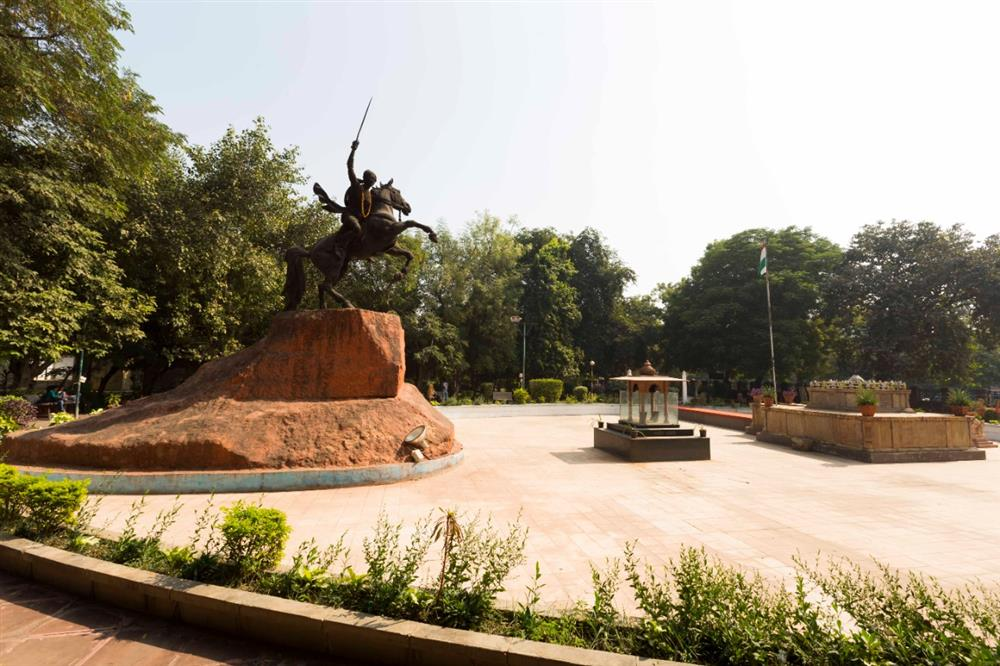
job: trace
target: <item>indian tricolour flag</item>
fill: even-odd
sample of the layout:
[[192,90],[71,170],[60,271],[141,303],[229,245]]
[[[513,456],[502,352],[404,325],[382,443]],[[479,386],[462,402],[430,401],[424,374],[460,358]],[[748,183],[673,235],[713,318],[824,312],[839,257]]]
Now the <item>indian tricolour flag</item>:
[[758,268],[758,272],[759,276],[764,276],[767,272],[767,249],[766,244],[762,244]]

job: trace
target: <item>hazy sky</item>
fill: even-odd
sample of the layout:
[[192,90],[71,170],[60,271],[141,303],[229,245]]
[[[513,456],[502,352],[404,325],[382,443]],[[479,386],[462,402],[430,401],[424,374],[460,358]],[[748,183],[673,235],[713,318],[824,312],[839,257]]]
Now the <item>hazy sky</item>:
[[164,121],[197,144],[218,139],[228,125],[245,129],[256,116],[265,116],[277,146],[298,145],[305,174],[335,192],[344,190],[346,155],[369,97],[374,96],[357,159],[359,169],[371,168],[384,180],[393,177],[420,220],[458,230],[480,210],[567,232],[596,226],[638,274],[637,291],[684,276],[709,242],[752,226],[807,225],[843,245],[862,224],[893,218],[964,224],[980,238],[1000,231],[1000,38],[1000,4],[985,2],[779,2],[399,4],[186,2],[127,2],[136,33],[123,36],[124,60],[163,107]]

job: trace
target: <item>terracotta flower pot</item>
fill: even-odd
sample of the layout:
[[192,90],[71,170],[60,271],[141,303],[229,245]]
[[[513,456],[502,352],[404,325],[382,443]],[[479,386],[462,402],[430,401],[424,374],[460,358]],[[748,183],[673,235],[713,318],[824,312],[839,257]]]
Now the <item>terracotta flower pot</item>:
[[873,417],[877,410],[877,405],[860,405],[859,410],[862,416],[869,417]]
[[793,390],[783,391],[782,396],[786,404],[793,404],[796,396],[796,391]]
[[762,402],[765,408],[767,408],[771,407],[774,403],[774,398],[769,396],[765,396],[762,398]]
[[963,416],[967,414],[968,410],[968,406],[960,405],[951,405],[950,408],[952,414],[956,416]]

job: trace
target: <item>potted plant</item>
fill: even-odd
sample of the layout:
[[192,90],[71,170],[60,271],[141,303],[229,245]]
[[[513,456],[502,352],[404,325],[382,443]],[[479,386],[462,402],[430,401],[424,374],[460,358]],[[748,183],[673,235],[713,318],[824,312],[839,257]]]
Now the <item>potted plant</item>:
[[759,403],[762,401],[763,393],[763,389],[759,387],[753,387],[750,392],[750,396],[753,403]]
[[963,416],[967,413],[972,401],[970,394],[966,391],[962,389],[952,389],[949,392],[947,401],[953,415],[958,416]]
[[797,392],[795,388],[790,388],[783,390],[782,395],[783,399],[786,404],[793,404],[797,395]]
[[774,404],[776,396],[776,392],[774,388],[770,386],[762,388],[762,402],[765,408],[769,408]]
[[858,391],[856,395],[856,403],[862,416],[873,417],[877,411],[878,401],[878,397],[875,391],[869,388],[865,388]]

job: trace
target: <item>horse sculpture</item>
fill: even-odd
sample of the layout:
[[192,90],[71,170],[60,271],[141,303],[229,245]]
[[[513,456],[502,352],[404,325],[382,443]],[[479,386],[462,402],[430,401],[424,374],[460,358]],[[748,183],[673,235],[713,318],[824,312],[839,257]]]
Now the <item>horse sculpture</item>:
[[[305,277],[303,259],[308,257],[325,278],[318,288],[319,308],[325,308],[327,293],[346,308],[356,307],[333,287],[343,278],[352,260],[367,259],[379,254],[405,257],[405,263],[395,276],[396,281],[404,279],[414,255],[396,243],[398,236],[408,229],[417,228],[425,232],[432,242],[437,242],[437,236],[430,227],[412,220],[402,221],[402,215],[410,215],[411,208],[391,180],[372,189],[372,206],[369,214],[364,218],[360,235],[342,226],[338,231],[322,239],[307,250],[298,246],[287,249],[284,256],[287,266],[284,290],[285,310],[295,310],[300,304],[305,292]],[[345,209],[330,199],[317,182],[312,188],[326,210],[342,214]],[[399,219],[394,215],[394,211],[399,211]]]

